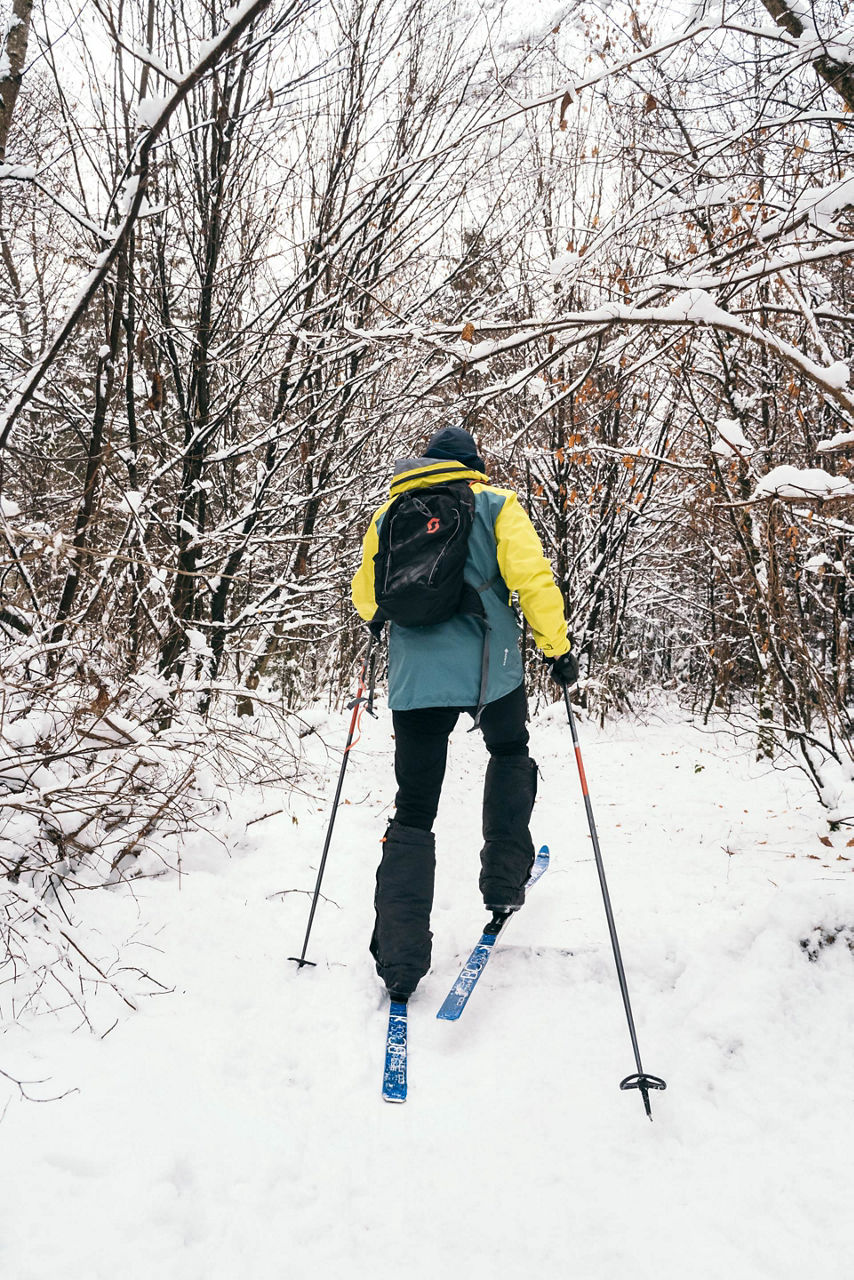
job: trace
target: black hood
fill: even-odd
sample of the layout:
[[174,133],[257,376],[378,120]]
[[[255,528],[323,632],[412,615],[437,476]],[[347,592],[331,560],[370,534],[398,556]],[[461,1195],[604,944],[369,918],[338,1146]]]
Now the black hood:
[[476,442],[470,433],[460,426],[445,426],[435,433],[429,441],[424,456],[428,458],[436,458],[444,460],[457,460],[470,469],[480,472],[486,472],[485,464],[478,454]]

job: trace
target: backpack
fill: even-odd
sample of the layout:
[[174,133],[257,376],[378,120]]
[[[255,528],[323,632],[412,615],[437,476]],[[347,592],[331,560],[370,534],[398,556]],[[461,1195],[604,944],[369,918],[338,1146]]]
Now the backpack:
[[443,622],[465,609],[464,598],[472,593],[463,579],[475,506],[474,496],[467,482],[451,482],[401,493],[389,506],[379,530],[379,549],[374,558],[374,582],[378,616],[406,627],[428,626]]

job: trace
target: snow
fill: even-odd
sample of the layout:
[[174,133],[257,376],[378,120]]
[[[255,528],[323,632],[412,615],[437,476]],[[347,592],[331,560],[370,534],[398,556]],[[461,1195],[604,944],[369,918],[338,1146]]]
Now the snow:
[[575,12],[574,6],[552,3],[548,0],[530,0],[526,4],[509,7],[501,13],[502,23],[501,31],[506,45],[525,42],[530,45],[539,44],[557,27],[572,19]]
[[213,38],[200,40],[197,47],[197,64],[202,62],[218,45],[220,40],[220,35]]
[[136,490],[125,490],[121,496],[118,504],[120,509],[134,515],[138,514],[142,507],[144,500],[144,495],[142,491]]
[[854,431],[838,432],[828,440],[822,441],[816,446],[818,452],[830,452],[850,445],[854,445]]
[[175,82],[180,80],[180,73],[171,68],[151,50],[130,40],[128,47],[135,56],[150,66],[166,79]]
[[170,99],[170,95],[162,95],[150,94],[139,102],[137,109],[137,123],[140,128],[151,128],[163,111]]
[[198,42],[197,51],[197,65],[201,64],[205,59],[219,47],[230,31],[255,5],[256,0],[241,0],[236,4],[231,6],[227,11],[228,23],[217,35],[210,39],[203,39]]
[[488,339],[472,345],[469,352],[469,359],[472,363],[476,363],[485,359],[494,353],[497,345],[495,341]]
[[854,176],[848,176],[828,188],[816,187],[810,188],[801,194],[795,206],[796,211],[808,211],[812,222],[819,227],[830,228],[840,212],[854,204]]
[[0,497],[0,514],[7,519],[13,519],[20,515],[21,510],[19,505],[11,499],[4,497]]
[[[118,207],[121,213],[127,215],[131,208],[138,192],[140,179],[139,174],[134,174],[125,183],[120,193],[118,203]],[[159,110],[156,115],[160,114]]]
[[[773,257],[765,254],[753,264],[740,268],[734,278],[729,268],[725,273],[700,270],[677,275],[670,273],[659,273],[652,277],[650,283],[668,288],[714,290],[735,279],[742,283],[771,275],[779,271],[816,264],[834,258],[843,257],[854,251],[854,242],[835,239],[816,248],[809,248],[802,242],[783,245]],[[824,295],[827,291],[827,282],[815,272],[810,277],[810,290]],[[685,210],[692,208],[693,204],[684,205]]]
[[810,497],[820,499],[854,496],[854,483],[841,476],[833,476],[821,469],[802,469],[786,465],[781,465],[774,468],[758,482],[753,498],[772,496],[787,498],[799,498]]
[[712,452],[721,457],[731,457],[737,454],[743,457],[749,457],[754,451],[753,447],[746,439],[740,424],[737,420],[723,417],[716,424],[717,439],[712,445]]
[[[838,360],[826,366],[818,364],[780,336],[719,307],[708,291],[695,287],[683,289],[666,305],[657,307],[643,306],[638,307],[609,302],[589,311],[572,312],[562,317],[564,325],[570,322],[575,326],[618,323],[631,324],[686,324],[721,328],[727,332],[739,334],[770,349],[804,374],[823,391],[828,393],[850,413],[854,408],[854,399],[848,389],[849,370],[847,365]],[[494,353],[522,345],[529,340],[527,333],[520,331],[515,335],[495,344]],[[453,373],[456,365],[450,363],[438,373],[437,382]],[[602,357],[605,361],[610,355],[606,352]]]
[[393,1108],[380,1101],[385,1008],[366,948],[371,926],[374,868],[394,792],[390,717],[367,721],[351,758],[309,953],[318,968],[299,971],[286,958],[299,952],[349,716],[309,711],[296,789],[235,792],[216,827],[184,841],[180,874],[83,895],[105,957],[150,971],[166,988],[131,1012],[105,992],[92,1035],[22,1013],[0,1039],[0,1068],[26,1080],[34,1097],[67,1097],[40,1105],[22,1102],[11,1085],[1,1131],[8,1177],[0,1258],[14,1280],[151,1280],[271,1280],[306,1275],[457,1280],[496,1263],[500,1275],[579,1280],[794,1280],[817,1273],[846,1274],[850,1244],[850,1082],[844,1066],[854,1053],[850,927],[854,917],[854,855],[845,832],[829,836],[803,777],[757,766],[750,750],[663,713],[647,725],[624,719],[601,730],[584,717],[579,728],[646,1069],[668,1079],[648,1124],[637,1093],[620,1093],[617,1082],[634,1068],[563,711],[559,702],[533,718],[532,747],[542,773],[533,831],[552,846],[552,867],[500,946],[459,1024],[440,1023],[434,1016],[484,920],[477,890],[480,794],[485,756],[478,734],[454,733],[439,821],[433,969],[410,1004],[409,1101]]
[[839,389],[843,389],[849,386],[850,382],[850,371],[849,367],[845,362],[837,361],[823,369],[823,377],[827,385]]
[[[854,174],[843,177],[827,186],[811,186],[803,190],[788,210],[767,221],[761,229],[760,239],[767,242],[792,226],[793,222],[805,218],[808,224],[821,231],[838,232],[835,224],[840,214],[854,203]],[[778,198],[780,203],[789,203],[781,192]]]
[[189,649],[193,653],[199,655],[209,655],[211,651],[207,640],[203,633],[194,628],[186,628],[185,633]]
[[550,271],[552,280],[555,284],[564,276],[574,270],[580,261],[579,253],[568,251],[564,251],[557,254],[550,264]]
[[11,179],[33,181],[37,176],[35,168],[26,165],[12,164],[4,164],[0,166],[0,179]]

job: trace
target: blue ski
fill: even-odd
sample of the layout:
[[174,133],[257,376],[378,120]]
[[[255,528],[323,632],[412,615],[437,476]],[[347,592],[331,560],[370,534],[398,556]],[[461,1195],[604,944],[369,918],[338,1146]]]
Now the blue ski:
[[[438,1019],[455,1020],[459,1018],[480,977],[493,951],[496,941],[515,913],[511,913],[495,931],[485,931],[467,961],[437,1014]],[[536,857],[531,875],[526,885],[526,890],[530,890],[546,871],[549,864],[549,851],[547,846],[542,846]]]
[[405,1102],[407,1094],[407,1003],[392,1001],[390,1005],[382,1095],[385,1101],[397,1103]]

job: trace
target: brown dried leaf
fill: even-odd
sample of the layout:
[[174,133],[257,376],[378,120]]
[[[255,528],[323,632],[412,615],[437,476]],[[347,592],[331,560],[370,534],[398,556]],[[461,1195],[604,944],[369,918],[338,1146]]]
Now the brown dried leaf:
[[101,715],[106,711],[110,704],[110,698],[106,688],[101,685],[98,689],[97,695],[90,705],[92,710]]
[[461,336],[462,341],[473,343],[475,336],[475,330],[472,322],[467,322],[463,329]]
[[825,846],[830,848],[834,847],[832,842],[829,837],[825,835],[819,837],[819,841]]
[[157,412],[162,408],[163,402],[163,379],[156,367],[151,373],[151,394],[146,402],[146,407],[150,410]]

